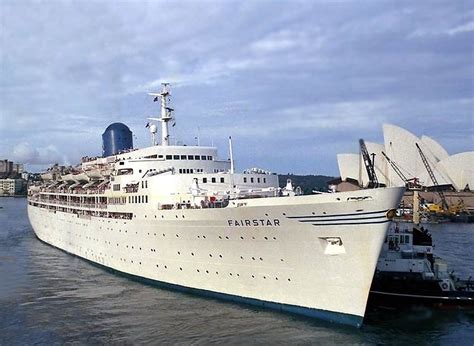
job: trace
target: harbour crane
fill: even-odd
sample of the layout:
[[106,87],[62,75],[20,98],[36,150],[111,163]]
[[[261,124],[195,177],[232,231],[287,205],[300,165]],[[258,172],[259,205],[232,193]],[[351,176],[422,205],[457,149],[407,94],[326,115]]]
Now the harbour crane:
[[368,176],[369,180],[367,188],[376,188],[380,186],[380,185],[377,178],[374,167],[374,163],[369,154],[367,148],[363,139],[359,139],[360,148],[364,163]]
[[425,155],[422,150],[418,144],[419,143],[415,143],[423,163],[435,187],[438,187],[437,192],[441,199],[442,207],[445,212],[449,212],[449,208],[444,192],[439,189],[439,184],[429,163]]
[[418,178],[407,178],[406,176],[401,170],[396,163],[392,160],[382,151],[382,154],[387,161],[391,166],[393,169],[406,185],[407,188],[419,188],[421,187],[419,183],[418,182]]

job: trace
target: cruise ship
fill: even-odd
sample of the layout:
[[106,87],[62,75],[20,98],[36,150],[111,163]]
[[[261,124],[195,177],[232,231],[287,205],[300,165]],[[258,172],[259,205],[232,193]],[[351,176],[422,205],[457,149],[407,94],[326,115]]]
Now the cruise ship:
[[[286,188],[280,188],[277,175],[262,169],[252,168],[239,173],[234,170],[232,142],[229,137],[229,159],[219,159],[216,147],[171,145],[169,130],[175,124],[173,110],[169,106],[170,97],[169,86],[165,84],[160,92],[150,94],[161,106],[161,117],[149,119],[148,127],[152,137],[152,146],[133,150],[131,132],[125,124],[114,123],[104,132],[104,155],[93,158],[84,157],[79,165],[69,170],[50,169],[43,174],[43,182],[28,186],[28,215],[36,236],[42,241],[69,253],[122,274],[160,286],[269,308],[355,326],[362,325],[371,283],[388,227],[403,194],[403,188],[381,188],[349,192],[300,195],[288,181]],[[161,143],[156,143],[156,136],[161,122]]]

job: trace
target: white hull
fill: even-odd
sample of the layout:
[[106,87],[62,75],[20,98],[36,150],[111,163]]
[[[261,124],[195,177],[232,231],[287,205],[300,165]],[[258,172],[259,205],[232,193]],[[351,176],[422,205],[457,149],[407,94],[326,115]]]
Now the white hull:
[[[28,207],[29,218],[37,237],[43,241],[77,256],[127,274],[182,287],[221,294],[251,302],[269,302],[281,309],[360,326],[364,315],[368,295],[377,261],[388,227],[386,211],[397,206],[403,192],[399,187],[332,194],[292,197],[250,199],[237,201],[241,206],[211,209],[191,209],[159,210],[150,205],[129,206],[135,217],[129,220],[90,216],[81,218],[75,214],[50,210],[30,203]],[[108,205],[108,211],[115,211],[114,206]],[[339,238],[343,244],[335,243]]]

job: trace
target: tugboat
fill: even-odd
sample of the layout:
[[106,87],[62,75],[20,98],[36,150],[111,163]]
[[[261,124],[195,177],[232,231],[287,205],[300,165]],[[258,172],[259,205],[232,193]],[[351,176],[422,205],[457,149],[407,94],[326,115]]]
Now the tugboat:
[[[369,297],[369,306],[428,305],[438,307],[452,307],[474,309],[474,281],[471,275],[467,280],[463,280],[454,275],[454,271],[449,273],[447,263],[434,255],[432,237],[428,230],[421,226],[415,209],[413,224],[407,224],[406,228],[400,230],[400,224],[396,221],[390,227],[378,261]],[[408,225],[413,229],[409,230]]]

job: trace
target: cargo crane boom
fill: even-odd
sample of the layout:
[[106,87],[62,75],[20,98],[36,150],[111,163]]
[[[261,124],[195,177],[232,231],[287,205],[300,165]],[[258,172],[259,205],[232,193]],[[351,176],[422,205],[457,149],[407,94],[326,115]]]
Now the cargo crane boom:
[[382,151],[382,154],[387,161],[391,166],[393,169],[406,185],[407,188],[419,188],[420,186],[418,182],[418,178],[412,178],[410,179],[406,177],[406,176],[401,170],[396,163],[392,160]]
[[375,188],[379,187],[379,185],[377,177],[374,168],[374,163],[371,159],[364,141],[365,140],[361,139],[359,141],[361,153],[363,158],[364,163],[368,176],[369,179],[368,188]]
[[[427,159],[422,150],[418,144],[419,143],[415,143],[423,163],[432,181],[435,186],[439,186],[439,184],[429,163]],[[441,199],[443,209],[446,211],[449,211],[449,207],[445,196],[443,192],[444,191],[438,190],[437,192]]]

